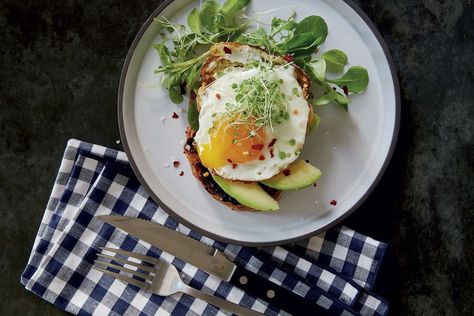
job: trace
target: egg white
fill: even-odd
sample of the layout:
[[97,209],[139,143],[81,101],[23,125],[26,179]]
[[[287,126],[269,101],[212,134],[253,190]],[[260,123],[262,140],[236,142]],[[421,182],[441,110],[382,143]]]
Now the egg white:
[[[267,138],[262,153],[264,160],[256,160],[239,164],[234,168],[230,163],[218,168],[212,168],[211,171],[227,179],[246,181],[261,181],[271,178],[286,168],[289,164],[297,159],[305,140],[309,109],[308,103],[297,80],[294,66],[286,67],[276,64],[271,72],[267,74],[269,80],[284,80],[279,90],[287,96],[289,119],[277,124],[273,124],[272,128],[265,126]],[[235,102],[236,91],[232,87],[233,83],[240,84],[245,80],[255,76],[260,72],[259,67],[246,70],[240,67],[230,68],[207,87],[199,91],[198,98],[200,98],[201,108],[199,116],[199,129],[194,138],[199,147],[210,143],[211,139],[208,131],[216,117],[215,113],[225,113],[226,109],[225,104]],[[273,147],[273,158],[268,145],[275,137],[277,140]],[[279,152],[289,153],[284,157],[280,157]],[[294,94],[294,87],[298,93]],[[289,142],[294,139],[294,144]]]

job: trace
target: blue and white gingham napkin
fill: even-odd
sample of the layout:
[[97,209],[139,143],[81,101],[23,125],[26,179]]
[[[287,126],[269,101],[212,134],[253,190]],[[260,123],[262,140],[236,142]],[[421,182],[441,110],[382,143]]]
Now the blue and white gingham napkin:
[[219,296],[269,315],[287,314],[267,303],[250,296],[239,289],[207,273],[123,232],[101,222],[94,216],[113,214],[139,217],[159,223],[221,250],[237,264],[301,295],[314,301],[331,315],[387,315],[389,305],[382,299],[371,293],[387,245],[343,226],[331,229],[322,234],[291,245],[262,248],[249,248],[217,242],[202,236],[175,221],[154,203],[135,177],[123,152],[71,139],[68,144],[43,218],[27,265],[21,277],[21,283],[29,290],[62,309],[74,314],[119,315],[227,315],[226,311],[220,310],[198,299],[182,294],[165,297],[155,295],[105,275],[91,268],[101,246],[114,247],[158,257],[175,265],[186,283],[205,292]]

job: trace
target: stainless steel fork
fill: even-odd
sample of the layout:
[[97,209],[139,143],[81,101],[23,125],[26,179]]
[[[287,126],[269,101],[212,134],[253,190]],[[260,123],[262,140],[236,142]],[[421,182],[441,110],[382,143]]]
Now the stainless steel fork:
[[[94,268],[95,269],[120,280],[134,285],[161,296],[169,296],[178,293],[184,293],[203,300],[211,304],[239,315],[263,315],[245,307],[199,291],[186,285],[181,279],[179,273],[173,265],[153,257],[118,249],[101,247],[101,251],[106,251],[136,259],[152,264],[154,266],[149,266],[113,256],[99,253]],[[97,265],[108,267],[136,276],[145,280],[141,281],[125,275],[101,268],[97,267]],[[132,266],[144,272],[131,269],[112,263],[109,260]]]

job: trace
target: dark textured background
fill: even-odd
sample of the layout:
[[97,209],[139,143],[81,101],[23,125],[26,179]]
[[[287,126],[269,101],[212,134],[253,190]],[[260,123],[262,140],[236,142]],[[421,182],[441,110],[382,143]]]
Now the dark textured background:
[[[393,314],[408,315],[474,315],[474,231],[473,226],[474,196],[474,123],[473,10],[471,1],[425,0],[372,0],[357,2],[374,22],[387,42],[399,75],[402,94],[402,117],[400,134],[395,154],[380,184],[363,206],[348,219],[348,224],[364,233],[391,243],[392,250],[378,291],[391,302]],[[116,143],[119,138],[116,116],[117,89],[121,68],[129,46],[140,26],[156,7],[160,1],[95,0],[41,1],[1,0],[0,5],[0,155],[0,315],[62,315],[61,311],[24,290],[18,281],[25,265],[68,138],[75,138],[121,149]]]

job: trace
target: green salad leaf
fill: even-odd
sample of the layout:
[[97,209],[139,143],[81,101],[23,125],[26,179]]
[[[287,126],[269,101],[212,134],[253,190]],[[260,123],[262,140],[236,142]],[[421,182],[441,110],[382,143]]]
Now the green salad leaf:
[[326,82],[322,83],[323,88],[324,87],[325,91],[321,96],[316,99],[312,100],[312,104],[316,106],[320,106],[328,104],[332,102],[334,102],[339,105],[346,111],[348,111],[348,105],[351,101],[348,97],[343,94],[328,83]]
[[294,36],[290,39],[281,45],[279,45],[280,50],[284,51],[287,54],[294,54],[294,56],[299,57],[311,56],[314,52],[316,47],[321,41],[321,37],[317,37],[314,33],[302,33]]
[[342,51],[337,49],[334,49],[327,51],[320,56],[325,59],[328,69],[336,72],[340,72],[347,63],[348,62],[348,58],[346,54]]
[[306,69],[309,70],[310,74],[313,78],[317,79],[318,82],[322,82],[325,80],[326,68],[326,62],[324,58],[317,58],[312,60],[306,64]]
[[[249,4],[251,0],[227,0],[221,5],[217,0],[207,0],[198,8],[191,10],[187,18],[187,26],[172,23],[164,18],[158,18],[157,21],[168,33],[159,44],[155,46],[162,63],[154,72],[163,74],[162,84],[168,89],[170,100],[175,103],[180,103],[183,99],[182,93],[185,86],[189,89],[196,89],[199,84],[201,67],[209,53],[209,48],[212,44],[223,41],[233,41],[262,48],[272,54],[283,56],[288,63],[294,63],[303,69],[308,73],[315,84],[323,89],[324,93],[311,100],[313,105],[318,106],[335,103],[347,111],[350,102],[349,93],[360,94],[368,88],[369,78],[367,70],[360,66],[351,66],[344,74],[344,69],[349,62],[346,54],[338,49],[331,49],[317,54],[328,35],[328,26],[322,17],[314,15],[308,16],[298,22],[294,12],[286,19],[273,17],[268,30],[260,26],[252,32],[245,32],[248,26],[252,20],[244,15],[244,11]],[[339,78],[328,79],[326,75],[327,71],[333,73],[329,78],[334,78],[334,74],[341,73]]]
[[358,66],[354,66],[349,68],[347,72],[341,77],[337,79],[329,80],[327,81],[338,85],[338,86],[342,88],[347,87],[348,91],[354,93],[360,93],[364,92],[367,88],[369,80],[368,72],[364,67]]
[[247,6],[250,2],[250,0],[228,0],[223,4],[222,8],[222,12],[224,17],[233,17],[236,15]]
[[161,62],[165,65],[169,65],[171,62],[171,57],[169,52],[168,49],[164,43],[164,42],[159,43],[161,44],[155,45],[155,48],[158,52]]
[[218,26],[220,22],[221,16],[219,13],[219,9],[220,5],[214,0],[208,0],[202,4],[202,7],[199,16],[203,26],[204,30],[210,33],[218,33],[219,29]]
[[320,42],[318,44],[324,43],[326,38],[328,34],[328,29],[327,25],[325,21],[322,17],[313,15],[305,18],[299,22],[296,26],[294,30],[294,35],[296,36],[304,34],[309,33],[313,34],[315,38],[320,38]]
[[182,102],[183,101],[183,97],[180,90],[177,90],[181,88],[174,86],[170,86],[168,89],[169,97],[172,102],[176,104],[178,104]]
[[201,33],[201,19],[199,14],[199,10],[196,8],[194,8],[190,13],[188,16],[187,21],[188,24],[192,32],[199,34]]
[[187,114],[187,118],[188,124],[191,128],[192,130],[197,131],[199,130],[199,113],[197,107],[197,102],[195,98],[192,103],[189,106]]
[[328,80],[328,81],[336,84],[342,88],[347,87],[348,91],[354,93],[361,93],[366,90],[369,83],[369,75],[367,71],[364,67],[358,66],[352,66],[341,78],[337,79]]

